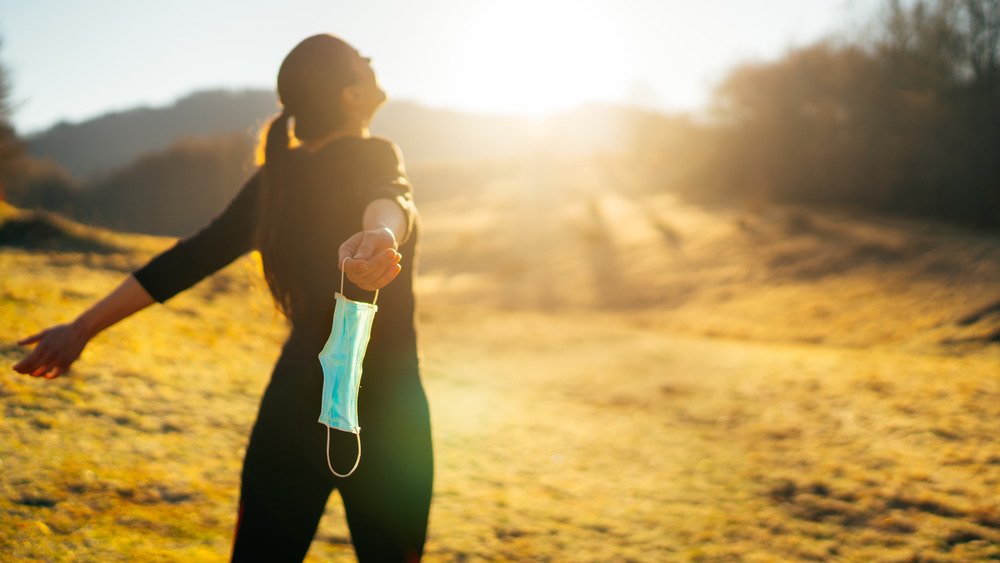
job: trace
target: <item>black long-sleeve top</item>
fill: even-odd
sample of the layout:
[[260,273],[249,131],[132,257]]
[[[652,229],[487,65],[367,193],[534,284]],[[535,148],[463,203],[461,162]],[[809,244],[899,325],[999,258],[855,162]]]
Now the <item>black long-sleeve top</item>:
[[[366,359],[391,361],[389,365],[416,364],[413,281],[420,227],[412,193],[398,148],[389,140],[382,138],[340,137],[313,153],[298,148],[291,151],[289,169],[294,171],[294,181],[282,186],[295,198],[297,241],[285,251],[296,254],[293,280],[305,293],[304,305],[291,313],[292,330],[282,353],[301,354],[303,359],[316,358],[330,332],[335,303],[334,294],[339,288],[338,250],[341,243],[361,229],[364,208],[374,199],[387,198],[396,201],[407,215],[408,231],[399,235],[402,271],[395,280],[379,292],[378,306]],[[256,247],[253,238],[261,188],[261,175],[259,169],[245,184],[222,212],[215,216],[210,223],[192,236],[180,240],[132,273],[156,302],[163,303]],[[362,290],[345,278],[345,297],[371,302],[373,293]]]

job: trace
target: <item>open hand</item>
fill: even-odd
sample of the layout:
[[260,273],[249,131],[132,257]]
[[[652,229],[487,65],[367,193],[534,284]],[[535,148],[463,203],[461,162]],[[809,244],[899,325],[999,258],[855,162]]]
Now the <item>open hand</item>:
[[48,379],[53,379],[66,372],[72,363],[79,357],[89,338],[72,324],[61,324],[43,330],[38,333],[18,341],[17,344],[22,346],[37,342],[37,346],[29,355],[13,366],[14,371],[36,377],[43,376]]
[[388,228],[379,228],[359,232],[352,236],[339,247],[339,266],[348,278],[359,287],[368,291],[380,289],[395,279],[401,270],[399,263],[401,256],[396,250],[397,246],[394,234]]

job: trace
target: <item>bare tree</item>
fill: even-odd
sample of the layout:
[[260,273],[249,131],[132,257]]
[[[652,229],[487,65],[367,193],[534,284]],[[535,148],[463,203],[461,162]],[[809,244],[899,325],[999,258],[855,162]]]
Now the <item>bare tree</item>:
[[829,40],[792,50],[778,61],[744,64],[734,69],[716,90],[714,100],[722,122],[714,160],[705,175],[716,177],[714,182],[701,182],[721,194],[757,195],[761,198],[809,203],[837,203],[897,213],[931,216],[979,226],[1000,227],[1000,0],[886,0],[877,35],[863,43]]
[[966,46],[968,61],[976,83],[981,85],[992,94],[996,95],[1000,70],[1000,0],[965,0],[963,4],[964,11]]
[[10,87],[9,76],[5,67],[0,64],[0,201],[6,201],[6,186],[15,172],[17,163],[23,154],[23,148],[10,121],[12,111],[9,102]]

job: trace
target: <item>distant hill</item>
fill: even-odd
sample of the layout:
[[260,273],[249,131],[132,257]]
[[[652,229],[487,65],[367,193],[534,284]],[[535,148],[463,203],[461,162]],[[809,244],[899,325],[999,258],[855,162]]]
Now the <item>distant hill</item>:
[[[391,101],[380,111],[372,125],[372,133],[389,137],[399,144],[407,161],[446,161],[508,158],[528,155],[535,151],[576,153],[619,149],[628,142],[630,124],[666,117],[628,108],[604,105],[592,105],[542,120],[499,115],[475,114],[428,107],[405,101]],[[162,150],[182,139],[216,137],[243,134],[253,143],[260,128],[277,110],[274,93],[266,90],[214,90],[193,93],[165,107],[143,107],[107,114],[78,123],[61,123],[28,138],[28,152],[39,158],[53,160],[86,186],[128,164],[143,155]]]
[[170,106],[153,108],[143,107],[107,114],[78,123],[60,123],[29,138],[27,143],[29,153],[37,157],[53,159],[79,180],[89,180],[129,163],[145,153],[165,148],[180,138],[217,136],[243,132],[251,136],[259,123],[278,109],[273,93],[261,90],[228,91],[214,90],[195,93],[180,99]]
[[[260,130],[276,109],[273,92],[261,90],[228,91],[216,90],[191,94],[170,105],[157,108],[144,107],[104,115],[75,124],[61,123],[26,140],[31,157],[7,194],[10,202],[25,208],[52,210],[78,221],[122,231],[183,237],[192,234],[223,209],[253,170],[252,154]],[[505,177],[516,161],[552,166],[560,157],[635,150],[638,138],[653,139],[643,131],[672,131],[686,143],[684,119],[611,105],[590,105],[544,119],[465,113],[402,101],[390,103],[378,113],[371,132],[391,138],[401,147],[411,179],[419,186],[422,202],[442,198]],[[683,153],[658,140],[643,147],[655,147],[654,160]]]

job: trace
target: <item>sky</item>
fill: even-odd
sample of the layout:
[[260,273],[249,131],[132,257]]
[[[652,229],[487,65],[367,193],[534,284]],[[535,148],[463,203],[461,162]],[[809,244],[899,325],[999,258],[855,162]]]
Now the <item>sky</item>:
[[587,102],[631,103],[667,112],[696,111],[706,106],[713,86],[739,61],[777,59],[790,48],[807,44],[833,33],[855,33],[875,17],[882,0],[284,0],[172,0],[168,2],[135,2],[124,0],[0,0],[0,61],[9,73],[14,124],[20,134],[30,134],[61,120],[75,122],[107,112],[143,105],[160,106],[196,90],[219,88],[274,88],[278,66],[291,47],[314,33],[338,34],[371,58],[380,82],[391,98],[464,111],[537,115],[568,109]]

